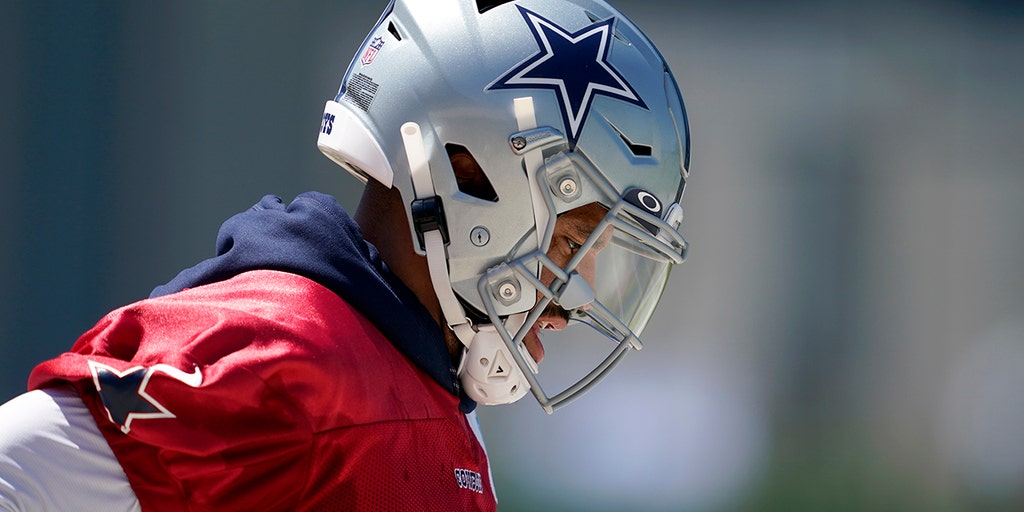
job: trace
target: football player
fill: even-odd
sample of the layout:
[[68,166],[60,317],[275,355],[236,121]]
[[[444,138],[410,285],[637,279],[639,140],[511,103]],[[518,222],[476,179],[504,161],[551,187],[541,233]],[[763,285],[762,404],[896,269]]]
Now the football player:
[[[148,298],[109,313],[79,339],[68,352],[33,369],[28,392],[0,407],[0,510],[494,510],[497,500],[474,412],[477,404],[506,404],[531,394],[547,413],[567,405],[604,377],[627,352],[640,347],[640,335],[660,298],[670,267],[686,258],[680,203],[689,167],[689,127],[677,83],[655,46],[626,17],[600,0],[397,0],[388,6],[345,71],[338,94],[326,104],[317,144],[324,154],[367,185],[353,218],[331,196],[308,192],[287,203],[271,195],[224,223],[218,235],[216,256],[184,271]],[[573,324],[589,325],[593,342],[607,341],[607,354],[565,389],[545,389],[536,377],[550,334]]]

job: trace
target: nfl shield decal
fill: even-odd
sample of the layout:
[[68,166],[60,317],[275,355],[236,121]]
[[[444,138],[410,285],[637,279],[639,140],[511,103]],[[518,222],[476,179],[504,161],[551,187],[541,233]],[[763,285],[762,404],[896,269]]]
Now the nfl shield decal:
[[365,66],[371,64],[379,52],[383,47],[385,43],[384,39],[379,36],[371,40],[361,58],[361,63]]

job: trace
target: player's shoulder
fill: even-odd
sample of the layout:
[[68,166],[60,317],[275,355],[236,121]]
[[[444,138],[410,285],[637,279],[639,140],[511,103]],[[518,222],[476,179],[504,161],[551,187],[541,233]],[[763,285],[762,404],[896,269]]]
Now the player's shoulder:
[[327,331],[347,328],[367,322],[347,301],[314,280],[294,273],[274,270],[255,270],[242,273],[228,279],[133,303],[107,315],[117,319],[125,317],[142,321],[159,331],[173,332],[179,329],[230,329],[256,330],[259,336],[282,336],[296,338],[316,338],[325,336]]
[[324,417],[324,411],[335,411],[330,416],[345,417],[357,424],[402,419],[412,415],[420,418],[445,416],[438,411],[448,408],[455,410],[456,399],[435,383],[388,340],[384,334],[356,308],[327,288],[308,278],[285,272],[263,270],[244,273],[229,280],[188,290],[157,299],[146,307],[160,309],[165,302],[171,308],[198,309],[206,318],[190,328],[195,333],[181,349],[206,360],[197,363],[223,367],[227,372],[240,371],[257,375],[289,396],[299,408],[318,412],[315,416]]
[[227,279],[138,302],[136,306],[142,306],[166,304],[170,306],[196,304],[200,304],[251,311],[255,313],[272,313],[278,309],[297,310],[311,301],[340,302],[340,297],[314,280],[295,273],[276,270],[249,270]]
[[[209,355],[200,357],[226,358],[228,352],[257,352],[255,359],[268,363],[306,359],[321,365],[347,349],[358,352],[387,341],[369,321],[345,300],[324,286],[309,278],[288,272],[272,270],[256,270],[243,273],[229,279],[138,302],[126,308],[122,315],[142,317],[154,336],[176,336],[180,349]],[[205,345],[201,351],[193,350],[195,344]],[[201,364],[214,361],[196,361]]]

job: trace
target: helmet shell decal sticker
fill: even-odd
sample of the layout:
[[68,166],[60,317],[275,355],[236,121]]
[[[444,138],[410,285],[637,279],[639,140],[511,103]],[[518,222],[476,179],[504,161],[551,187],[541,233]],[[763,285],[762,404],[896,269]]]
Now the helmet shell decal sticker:
[[370,77],[362,73],[356,73],[351,75],[346,83],[343,99],[355,105],[365,112],[368,111],[370,106],[378,92],[380,85]]
[[361,64],[364,66],[370,65],[373,61],[380,50],[384,47],[385,41],[381,36],[377,36],[369,43],[360,60]]
[[587,118],[594,99],[598,94],[618,99],[647,109],[646,105],[633,88],[608,61],[614,33],[614,17],[594,23],[576,32],[572,33],[543,17],[517,5],[538,45],[539,51],[511,69],[486,87],[484,90],[549,88],[555,92],[571,147],[575,147]]
[[[623,195],[623,199],[629,203],[646,211],[656,218],[662,218],[663,210],[663,206],[660,200],[653,194],[644,190],[635,188],[629,190]],[[655,225],[638,217],[632,217],[651,234],[657,235],[660,229]]]

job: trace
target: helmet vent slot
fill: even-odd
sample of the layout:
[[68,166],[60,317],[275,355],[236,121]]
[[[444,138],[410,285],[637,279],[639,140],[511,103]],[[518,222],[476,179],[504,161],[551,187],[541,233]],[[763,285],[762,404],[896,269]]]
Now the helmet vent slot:
[[[613,37],[628,45],[632,45],[629,40],[628,40],[616,29],[613,23]],[[602,20],[598,17],[589,11],[584,11],[591,23],[595,23]]]
[[513,0],[477,0],[478,12],[482,14],[491,9],[500,5],[511,2]]
[[633,142],[621,131],[616,126],[612,125],[613,130],[617,133],[620,138],[630,151],[635,157],[651,157],[653,154],[653,148],[649,145],[637,144]]
[[401,41],[402,37],[396,26],[393,22],[389,22],[388,28],[388,32],[392,34],[395,38],[396,40]]
[[498,197],[490,181],[475,158],[466,147],[448,142],[445,147],[455,175],[457,185],[460,192],[479,199],[494,202],[498,202]]

